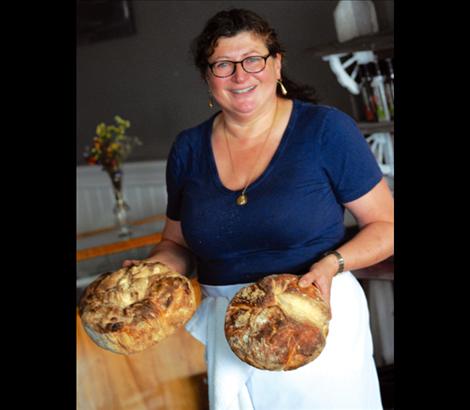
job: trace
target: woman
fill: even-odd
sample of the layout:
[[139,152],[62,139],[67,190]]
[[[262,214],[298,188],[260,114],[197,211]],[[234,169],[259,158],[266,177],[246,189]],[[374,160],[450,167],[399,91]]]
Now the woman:
[[[193,44],[195,62],[208,88],[211,107],[214,99],[222,109],[200,125],[179,133],[168,158],[167,175],[168,202],[166,222],[160,242],[147,260],[161,262],[186,275],[196,269],[206,299],[186,328],[206,345],[211,408],[298,409],[381,409],[379,387],[373,357],[366,299],[359,284],[349,271],[373,265],[393,254],[393,199],[375,159],[352,119],[335,108],[312,104],[311,92],[305,92],[283,76],[282,61],[284,54],[275,33],[261,17],[247,10],[235,9],[220,12],[210,19]],[[266,275],[286,272],[298,274],[302,286],[317,285],[330,306],[332,318],[325,348],[319,357],[308,365],[289,372],[273,372],[258,370],[244,364],[237,365],[224,349],[228,349],[223,339],[223,314],[229,300],[240,288]],[[356,236],[345,243],[344,207],[356,218],[360,230]],[[138,261],[128,259],[123,266],[128,266]]]

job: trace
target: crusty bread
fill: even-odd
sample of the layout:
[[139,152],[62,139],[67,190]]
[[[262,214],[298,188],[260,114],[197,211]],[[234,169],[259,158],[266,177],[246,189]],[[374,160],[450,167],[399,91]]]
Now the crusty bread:
[[160,263],[143,263],[102,275],[88,286],[83,293],[79,303],[79,313],[84,328],[93,341],[101,347],[116,353],[129,354],[143,351],[171,334],[178,328],[184,325],[195,312],[197,304],[195,291],[189,279]]
[[329,308],[322,298],[319,289],[313,285],[303,288],[299,287],[298,282],[299,278],[295,275],[290,274],[268,275],[256,283],[243,288],[233,297],[227,309],[225,319],[225,336],[232,350],[240,359],[257,368],[268,370],[293,370],[314,360],[321,352],[325,346],[329,321],[331,316]]

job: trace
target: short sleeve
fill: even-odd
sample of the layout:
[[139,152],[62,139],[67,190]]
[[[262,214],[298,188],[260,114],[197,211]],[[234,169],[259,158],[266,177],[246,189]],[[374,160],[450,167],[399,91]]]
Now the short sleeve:
[[332,107],[328,114],[322,136],[321,160],[323,167],[329,178],[338,201],[343,204],[359,198],[368,192],[382,179],[383,175],[377,162],[366,140],[358,128],[354,120],[346,114]]
[[166,178],[167,200],[166,216],[171,219],[179,221],[183,186],[183,171],[181,158],[179,157],[177,139],[172,146],[169,153],[166,166]]

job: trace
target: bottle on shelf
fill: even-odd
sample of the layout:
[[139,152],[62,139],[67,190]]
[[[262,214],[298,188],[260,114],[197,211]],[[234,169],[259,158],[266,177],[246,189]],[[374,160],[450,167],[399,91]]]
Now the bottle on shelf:
[[391,119],[392,121],[394,118],[394,75],[392,62],[391,58],[387,58],[379,61],[379,66],[383,74],[384,78],[384,89],[388,107]]
[[394,99],[394,69],[393,58],[389,58],[388,61],[388,65],[390,73],[390,75],[392,82],[392,95]]
[[364,117],[367,122],[377,122],[377,110],[375,101],[374,94],[371,83],[372,82],[372,78],[369,72],[366,64],[359,64],[359,71],[360,91],[362,99],[362,105],[363,113]]
[[368,67],[372,77],[372,81],[371,83],[374,95],[374,98],[377,110],[377,120],[380,122],[384,122],[391,121],[391,117],[389,109],[385,92],[384,77],[381,72],[378,64],[377,59],[376,61],[369,63]]

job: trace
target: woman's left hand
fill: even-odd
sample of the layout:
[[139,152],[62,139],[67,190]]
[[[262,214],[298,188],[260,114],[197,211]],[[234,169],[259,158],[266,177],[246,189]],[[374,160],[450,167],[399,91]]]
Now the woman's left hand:
[[310,286],[308,285],[312,284],[316,285],[319,289],[325,302],[330,306],[330,296],[331,286],[332,280],[337,270],[337,266],[333,260],[333,264],[328,257],[317,262],[310,267],[310,270],[299,279],[299,285],[302,287]]

